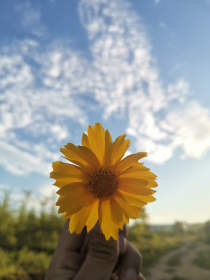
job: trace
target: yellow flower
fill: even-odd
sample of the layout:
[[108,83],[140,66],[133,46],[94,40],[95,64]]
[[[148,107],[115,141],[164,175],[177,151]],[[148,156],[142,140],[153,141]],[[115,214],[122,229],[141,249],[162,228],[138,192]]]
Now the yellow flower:
[[100,227],[107,240],[111,237],[118,239],[118,230],[123,227],[123,223],[129,224],[129,218],[135,219],[139,217],[141,207],[145,206],[147,203],[156,200],[152,195],[156,192],[151,189],[157,186],[156,180],[156,175],[149,171],[143,164],[138,162],[141,158],[148,156],[146,152],[141,152],[130,155],[122,159],[130,144],[130,140],[125,140],[126,134],[120,136],[113,142],[110,134],[108,130],[104,130],[100,123],[96,123],[94,127],[88,126],[88,135],[83,133],[82,142],[82,146],[76,146],[70,142],[59,150],[64,154],[66,159],[74,164],[69,164],[58,161],[53,163],[53,170],[49,177],[56,179],[55,185],[60,189],[56,192],[60,195],[56,205],[60,206],[58,213],[65,213],[64,219],[70,218],[69,231],[71,232],[81,233],[82,229],[86,226],[89,233],[99,219]]

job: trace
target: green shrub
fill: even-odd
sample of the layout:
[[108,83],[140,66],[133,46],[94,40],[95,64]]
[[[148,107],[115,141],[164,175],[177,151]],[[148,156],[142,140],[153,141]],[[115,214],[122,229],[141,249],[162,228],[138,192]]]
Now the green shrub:
[[194,264],[202,268],[210,270],[210,249],[206,249],[204,250],[199,252],[197,256],[194,261]]

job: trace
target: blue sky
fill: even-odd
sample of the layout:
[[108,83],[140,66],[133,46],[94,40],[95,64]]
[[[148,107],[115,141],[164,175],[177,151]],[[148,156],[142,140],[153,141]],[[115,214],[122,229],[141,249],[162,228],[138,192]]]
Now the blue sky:
[[210,24],[210,0],[170,0],[134,0],[130,1],[118,0],[72,0],[20,1],[0,1],[0,179],[0,191],[11,190],[13,200],[17,206],[24,190],[30,190],[33,194],[31,205],[36,207],[40,199],[56,192],[49,175],[52,161],[61,159],[60,148],[68,142],[80,144],[81,136],[86,130],[88,125],[100,121],[104,128],[108,128],[114,138],[125,132],[131,140],[130,152],[147,151],[148,157],[145,163],[158,177],[157,201],[146,207],[152,223],[171,223],[175,220],[184,220],[190,222],[203,222],[210,218],[210,180],[208,175],[210,163],[210,80],[208,76],[210,71],[210,38],[209,34]]

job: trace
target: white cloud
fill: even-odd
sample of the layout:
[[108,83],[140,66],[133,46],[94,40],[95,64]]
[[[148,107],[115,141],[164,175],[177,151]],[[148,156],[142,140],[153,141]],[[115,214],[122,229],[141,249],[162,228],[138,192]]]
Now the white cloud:
[[185,102],[187,97],[188,97],[189,93],[190,86],[184,79],[180,79],[174,84],[169,84],[168,86],[167,93],[168,91],[168,96],[167,96],[169,101],[174,100],[179,100],[177,101],[181,103]]
[[184,152],[184,155],[190,157],[200,159],[210,148],[210,113],[208,109],[204,108],[197,102],[193,101],[187,103],[180,107],[171,109],[168,113],[165,119],[161,122],[161,126],[167,130],[173,135],[172,138],[173,141],[176,146],[181,146]]
[[[175,106],[176,102],[180,103],[177,111],[182,110],[183,115],[187,118],[188,112],[187,107],[180,104],[186,104],[189,94],[190,86],[182,77],[173,84],[169,84],[166,89],[163,88],[158,70],[150,51],[151,47],[148,42],[146,34],[140,20],[127,4],[127,2],[115,1],[94,1],[81,0],[79,10],[82,22],[88,33],[91,44],[90,48],[94,59],[93,64],[94,75],[92,79],[95,79],[93,91],[96,98],[105,109],[104,118],[115,116],[123,116],[126,111],[128,112],[129,124],[127,128],[127,133],[135,137],[137,150],[146,150],[149,154],[148,160],[157,163],[163,163],[172,157],[175,149],[180,146],[186,151],[186,145],[182,144],[187,141],[187,135],[179,133],[174,122],[171,129],[167,129],[168,126],[172,108]],[[190,136],[192,147],[196,148],[196,153],[202,156],[207,149],[208,143],[203,150],[194,146],[195,133],[191,133]],[[187,122],[186,125],[190,131],[194,130],[193,126],[193,122]],[[194,152],[190,152],[188,147],[187,156],[194,157]],[[204,129],[208,136],[210,134],[207,125]],[[180,128],[184,126],[184,123],[180,123]],[[162,112],[164,116],[158,116]],[[201,115],[206,111],[204,108]],[[204,119],[208,120],[207,114]],[[205,143],[209,142],[204,139]]]
[[[0,128],[1,148],[6,147],[8,153],[4,152],[0,162],[6,169],[17,174],[25,174],[33,171],[43,173],[51,161],[58,159],[59,142],[72,136],[69,124],[73,122],[83,131],[88,122],[88,110],[83,98],[87,96],[97,103],[97,111],[106,119],[115,117],[128,120],[127,133],[133,136],[136,140],[135,146],[137,150],[147,151],[149,155],[148,160],[157,163],[162,163],[171,158],[177,147],[182,147],[185,156],[199,158],[210,148],[209,111],[194,101],[190,101],[190,85],[182,78],[164,88],[159,73],[157,63],[151,53],[151,46],[148,41],[146,33],[141,21],[128,2],[119,0],[110,1],[106,0],[80,0],[79,5],[79,12],[81,20],[89,39],[89,47],[92,59],[87,59],[63,41],[53,43],[45,48],[40,45],[38,41],[24,40],[10,46],[4,47],[0,50],[0,89],[2,93],[0,97],[1,106],[0,121]],[[32,25],[40,24],[41,15],[34,14]],[[29,5],[27,9],[33,9]]]
[[[90,39],[92,55],[94,59],[93,64],[96,73],[94,87],[95,97],[105,108],[105,118],[109,117],[117,112],[123,114],[127,109],[129,120],[129,124],[127,132],[136,138],[136,146],[137,150],[146,150],[149,154],[148,160],[157,163],[162,163],[171,158],[176,148],[181,146],[186,156],[197,158],[201,157],[210,147],[210,130],[209,124],[210,120],[209,111],[197,103],[189,101],[190,86],[182,77],[173,84],[169,84],[166,90],[162,87],[158,69],[150,52],[151,47],[148,42],[144,29],[140,21],[127,4],[127,2],[115,1],[102,1],[105,6],[103,9],[100,1],[93,1],[81,0],[79,9],[83,24],[87,31]],[[159,113],[164,112],[163,116],[159,117]],[[180,103],[180,105],[175,105],[174,101]]]
[[[1,62],[0,71],[1,78],[0,85],[0,89],[2,93],[0,97],[1,106],[0,117],[0,136],[2,148],[7,147],[8,153],[3,152],[0,162],[7,170],[16,174],[25,174],[31,172],[37,172],[46,173],[41,166],[58,158],[59,142],[65,139],[70,135],[68,123],[72,120],[80,126],[87,125],[87,116],[83,109],[77,102],[77,94],[88,88],[88,77],[84,75],[84,66],[80,60],[79,55],[68,50],[54,46],[44,51],[40,49],[39,45],[36,41],[27,40],[15,46],[4,48],[0,51],[0,58]],[[36,61],[39,65],[39,70],[26,61],[29,59]],[[52,69],[60,68],[60,74],[55,77],[55,69],[52,75]],[[52,148],[57,148],[57,153],[52,152]],[[13,162],[13,158],[18,157],[18,161]],[[22,139],[20,139],[23,132],[26,136]],[[42,83],[39,87],[36,86],[37,82]],[[44,84],[48,78],[48,85]],[[39,163],[35,163],[35,158],[40,164],[39,168]],[[63,59],[59,63],[59,57]],[[79,81],[78,76],[81,76]],[[40,136],[42,139],[38,140]]]
[[0,159],[0,164],[12,173],[19,175],[21,175],[32,172],[37,172],[45,175],[49,174],[49,173],[51,169],[51,165],[50,164],[46,162],[42,162],[38,157],[36,157],[29,153],[18,149],[13,145],[8,144],[5,142],[0,141],[0,152],[1,156]]
[[38,37],[40,37],[44,35],[46,35],[47,30],[46,26],[43,25],[41,21],[41,14],[39,10],[34,8],[29,1],[22,1],[22,3],[20,4],[15,5],[15,9],[19,14],[19,16],[20,22],[25,31],[29,31],[30,32],[34,35]]
[[126,1],[93,1],[80,0],[79,10],[82,22],[88,33],[91,43],[90,48],[93,58],[93,64],[94,74],[93,79],[95,79],[93,91],[94,91],[96,100],[98,100],[105,109],[104,117],[107,118],[113,115],[122,115],[130,99],[139,98],[146,101],[151,109],[155,111],[165,106],[164,101],[164,97],[159,78],[157,69],[154,64],[154,60],[150,53],[150,45],[148,44],[144,28],[136,14],[131,9]]

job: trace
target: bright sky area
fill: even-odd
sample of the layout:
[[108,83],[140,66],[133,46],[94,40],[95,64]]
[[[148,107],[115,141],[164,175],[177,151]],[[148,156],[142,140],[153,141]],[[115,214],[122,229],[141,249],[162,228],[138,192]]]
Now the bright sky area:
[[21,1],[10,0],[0,1],[0,193],[2,198],[5,190],[10,191],[14,205],[18,205],[25,190],[31,191],[34,197],[30,202],[35,208],[41,198],[56,192],[53,180],[49,178],[52,161],[61,160],[60,148],[68,142],[80,144],[82,133],[86,131],[88,124],[99,122],[108,129],[114,138],[125,132],[131,141],[129,152],[145,151],[149,153],[145,163],[158,177],[158,185],[155,202],[146,207],[152,224],[172,223],[176,220],[191,222],[203,222],[210,218],[210,178],[209,174],[210,160],[210,77],[210,0],[134,0],[130,1],[118,0],[51,0]]

